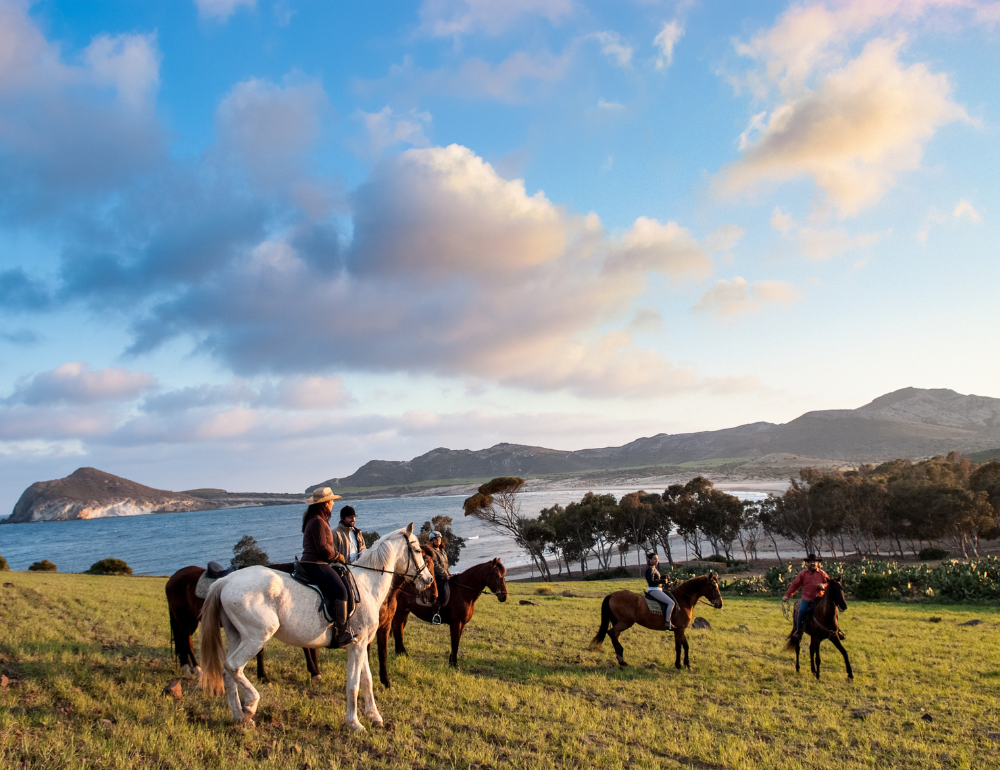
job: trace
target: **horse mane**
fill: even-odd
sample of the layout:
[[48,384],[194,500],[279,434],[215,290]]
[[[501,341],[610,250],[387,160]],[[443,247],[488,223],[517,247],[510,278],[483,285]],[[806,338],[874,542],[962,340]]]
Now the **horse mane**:
[[681,593],[685,595],[688,595],[703,582],[709,581],[713,577],[714,573],[708,573],[708,574],[697,576],[689,579],[670,589],[674,594]]
[[[463,571],[455,574],[451,576],[453,577],[465,576],[467,578],[475,576],[475,577],[479,577],[480,573],[488,573],[493,567],[493,560],[491,560],[486,562],[474,565]],[[507,569],[500,563],[499,565],[502,570],[501,575],[505,575]]]
[[388,540],[393,536],[405,531],[401,529],[383,536],[370,547],[364,550],[357,558],[354,563],[358,566],[384,570],[391,554],[391,546]]

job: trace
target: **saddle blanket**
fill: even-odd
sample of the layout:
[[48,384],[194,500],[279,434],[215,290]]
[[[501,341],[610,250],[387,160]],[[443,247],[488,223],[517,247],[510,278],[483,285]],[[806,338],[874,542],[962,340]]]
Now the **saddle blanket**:
[[644,594],[643,597],[645,599],[648,606],[649,610],[652,614],[663,615],[663,606],[656,600]]

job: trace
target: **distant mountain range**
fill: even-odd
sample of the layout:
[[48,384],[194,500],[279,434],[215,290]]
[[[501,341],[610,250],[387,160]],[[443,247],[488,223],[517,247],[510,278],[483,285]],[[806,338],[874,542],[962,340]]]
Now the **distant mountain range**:
[[786,424],[759,422],[721,430],[641,438],[619,447],[566,451],[504,443],[478,451],[439,448],[408,461],[369,461],[350,476],[325,480],[307,489],[307,493],[322,485],[341,490],[405,491],[417,485],[452,484],[503,475],[534,476],[569,476],[606,471],[643,470],[670,472],[704,467],[751,476],[759,474],[771,476],[812,463],[850,465],[901,458],[920,458],[955,450],[970,454],[1000,447],[1000,399],[961,394],[949,389],[905,388],[880,397],[859,409],[811,411]]
[[61,479],[34,483],[23,492],[12,513],[4,522],[17,523],[98,518],[172,512],[293,503],[303,503],[303,495],[241,493],[230,493],[220,489],[202,489],[177,492],[156,489],[92,468],[84,467]]

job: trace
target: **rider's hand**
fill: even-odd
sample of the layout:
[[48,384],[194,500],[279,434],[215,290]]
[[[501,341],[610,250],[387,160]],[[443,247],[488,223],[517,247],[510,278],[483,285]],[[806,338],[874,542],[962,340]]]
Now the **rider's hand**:
[[786,604],[790,601],[788,597],[782,597],[782,603],[786,603]]

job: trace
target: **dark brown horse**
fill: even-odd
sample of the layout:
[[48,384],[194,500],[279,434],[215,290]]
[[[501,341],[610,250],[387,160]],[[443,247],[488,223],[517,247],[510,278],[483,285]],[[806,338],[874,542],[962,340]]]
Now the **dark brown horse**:
[[[627,665],[623,657],[623,648],[619,640],[620,634],[636,623],[654,630],[665,630],[665,615],[651,612],[644,597],[631,591],[621,590],[608,595],[603,600],[601,611],[601,625],[591,644],[591,650],[601,649],[605,636],[610,635],[619,665],[623,667]],[[676,602],[671,619],[674,628],[676,657],[675,668],[681,669],[681,652],[683,648],[684,666],[689,668],[689,647],[685,631],[692,623],[694,608],[700,598],[706,597],[716,609],[721,609],[723,605],[717,576],[713,573],[688,580],[671,590]]]
[[[194,654],[191,638],[198,626],[204,600],[195,595],[196,586],[205,569],[198,566],[188,566],[177,571],[168,580],[165,588],[168,604],[171,629],[174,642],[175,652],[180,663],[182,674],[195,675],[201,672]],[[320,676],[318,665],[317,651],[313,649],[304,649],[307,667],[311,676],[315,678]],[[263,651],[258,651],[257,656],[257,678],[264,682],[268,681],[264,668]],[[289,563],[268,565],[272,569],[292,573],[293,565]]]
[[[493,592],[502,603],[508,598],[505,580],[506,568],[497,557],[491,561],[476,565],[450,578],[451,593],[448,604],[441,608],[442,623],[450,625],[451,647],[449,662],[452,667],[457,667],[458,649],[463,630],[473,616],[476,601],[486,589]],[[392,628],[396,654],[407,654],[403,639],[403,632],[410,613],[429,623],[434,613],[431,606],[419,600],[412,585],[405,585],[396,596],[396,607],[392,620]],[[380,676],[384,670],[384,652],[381,642],[379,646],[380,664]],[[382,684],[389,687],[387,673]]]
[[[849,656],[840,639],[839,620],[839,612],[847,609],[845,594],[841,581],[831,578],[827,584],[827,588],[823,596],[816,601],[811,616],[805,621],[804,632],[810,634],[810,668],[816,678],[820,679],[820,646],[823,640],[829,639],[842,655],[845,663],[848,680],[854,679]],[[795,650],[796,673],[800,671],[800,649],[801,637],[795,638],[794,630],[789,636],[785,646],[786,650]],[[801,602],[795,602],[793,619],[797,618]]]

